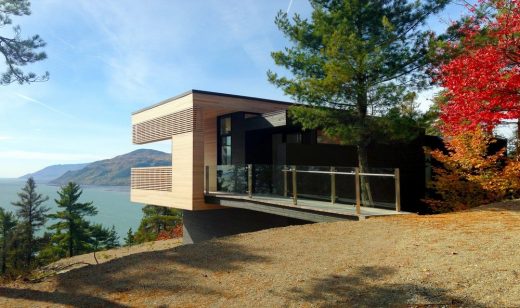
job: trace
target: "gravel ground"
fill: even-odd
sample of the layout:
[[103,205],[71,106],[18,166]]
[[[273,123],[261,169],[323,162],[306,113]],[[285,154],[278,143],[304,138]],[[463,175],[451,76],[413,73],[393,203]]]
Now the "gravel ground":
[[370,307],[405,306],[420,307],[427,304],[478,307],[520,307],[520,201],[511,201],[467,212],[430,216],[404,216],[369,219],[365,221],[317,224],[274,229],[224,238],[194,245],[186,245],[160,251],[142,252],[111,260],[102,264],[83,267],[31,284],[18,282],[0,287],[0,306],[158,306],[191,307],[211,306],[222,307],[278,307],[353,306]]

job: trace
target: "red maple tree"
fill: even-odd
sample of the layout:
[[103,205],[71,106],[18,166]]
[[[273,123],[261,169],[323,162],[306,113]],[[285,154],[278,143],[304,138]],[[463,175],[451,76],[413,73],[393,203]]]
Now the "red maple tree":
[[477,14],[473,8],[474,16],[460,29],[460,40],[451,43],[450,48],[459,50],[458,56],[441,66],[437,72],[440,83],[447,91],[448,102],[441,107],[441,119],[444,124],[441,130],[447,136],[473,130],[478,127],[490,131],[506,119],[520,119],[520,0],[489,0],[481,2],[482,7],[492,7],[495,13],[493,17]]
[[[436,191],[436,197],[425,200],[435,212],[461,210],[510,197],[518,197],[520,193],[520,159],[515,160],[505,156],[505,149],[489,154],[489,146],[493,142],[492,130],[504,120],[520,119],[520,0],[482,0],[478,9],[474,7],[470,8],[473,14],[460,29],[458,39],[447,46],[446,55],[456,55],[443,65],[436,71],[438,80],[445,89],[445,101],[441,106],[441,132],[445,139],[447,153],[439,150],[431,152],[432,157],[443,165],[434,169],[435,174],[430,187]],[[490,8],[494,14],[482,14],[483,10]]]

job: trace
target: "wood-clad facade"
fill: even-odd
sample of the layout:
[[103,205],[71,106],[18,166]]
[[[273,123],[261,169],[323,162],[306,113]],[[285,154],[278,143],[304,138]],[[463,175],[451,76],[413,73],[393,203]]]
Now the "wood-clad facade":
[[[133,144],[143,144],[171,139],[172,147],[172,169],[161,169],[135,168],[132,173],[131,199],[133,202],[172,207],[187,210],[203,210],[218,207],[204,202],[204,166],[216,166],[218,157],[218,134],[217,129],[219,116],[240,112],[246,112],[254,114],[261,114],[286,110],[291,105],[283,102],[255,98],[193,90],[155,105],[136,112],[132,116]],[[210,190],[216,188],[216,174],[210,175]],[[171,181],[165,180],[164,172],[169,172],[171,171]],[[209,171],[215,173],[215,168]]]
[[[355,146],[347,146],[325,136],[319,129],[305,130],[291,122],[286,112],[291,103],[233,95],[193,90],[136,112],[132,116],[133,144],[144,144],[171,139],[172,165],[159,168],[133,168],[132,174],[131,201],[139,203],[164,206],[193,211],[219,208],[213,203],[209,204],[204,192],[206,188],[212,192],[221,191],[223,179],[231,172],[226,171],[228,166],[243,167],[249,164],[260,167],[300,166],[353,167],[358,165]],[[369,149],[369,163],[372,168],[400,168],[401,201],[404,211],[421,212],[420,202],[425,196],[430,167],[424,154],[423,146],[440,147],[435,142],[442,142],[420,133],[417,138],[406,143],[370,144]],[[394,193],[395,183],[374,177],[371,181],[374,187],[373,195],[381,204],[395,201]],[[299,181],[300,189],[309,196],[322,196],[320,185],[325,181],[315,175],[307,179],[302,175]],[[343,178],[335,184],[337,196],[349,200],[355,197],[354,178]],[[262,184],[269,185],[269,193],[273,193],[275,185],[280,184],[283,174],[277,171],[270,179],[262,178]],[[262,194],[258,180],[249,191]]]

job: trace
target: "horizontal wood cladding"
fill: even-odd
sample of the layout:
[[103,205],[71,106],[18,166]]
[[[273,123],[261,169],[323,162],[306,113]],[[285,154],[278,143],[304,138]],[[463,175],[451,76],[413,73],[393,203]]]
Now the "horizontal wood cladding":
[[205,94],[197,93],[193,93],[193,104],[206,110],[212,110],[217,111],[217,115],[239,111],[242,111],[254,113],[263,113],[281,110],[287,110],[292,104],[283,104],[271,102],[259,99],[249,98],[240,98]]
[[175,208],[179,208],[174,203],[174,195],[172,192],[162,191],[155,191],[140,189],[131,189],[130,196],[130,201],[137,203],[168,207]]
[[133,144],[143,144],[158,141],[170,139],[172,136],[184,133],[196,131],[202,131],[203,127],[202,122],[202,111],[196,107],[192,107],[176,112],[150,119],[139,123],[133,124]]
[[163,191],[172,192],[172,167],[148,167],[146,168],[131,168],[131,189],[158,191]]

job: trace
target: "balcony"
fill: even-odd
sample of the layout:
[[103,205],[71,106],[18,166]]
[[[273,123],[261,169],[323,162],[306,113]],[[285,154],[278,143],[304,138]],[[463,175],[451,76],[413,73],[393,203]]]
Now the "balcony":
[[[223,206],[253,210],[315,222],[332,221],[343,219],[362,219],[376,216],[409,214],[401,211],[399,170],[388,168],[372,168],[366,172],[360,172],[358,168],[313,166],[245,165],[227,165],[223,166],[206,166],[205,173],[205,196],[206,202]],[[361,200],[361,184],[370,178],[372,190],[368,200]]]

